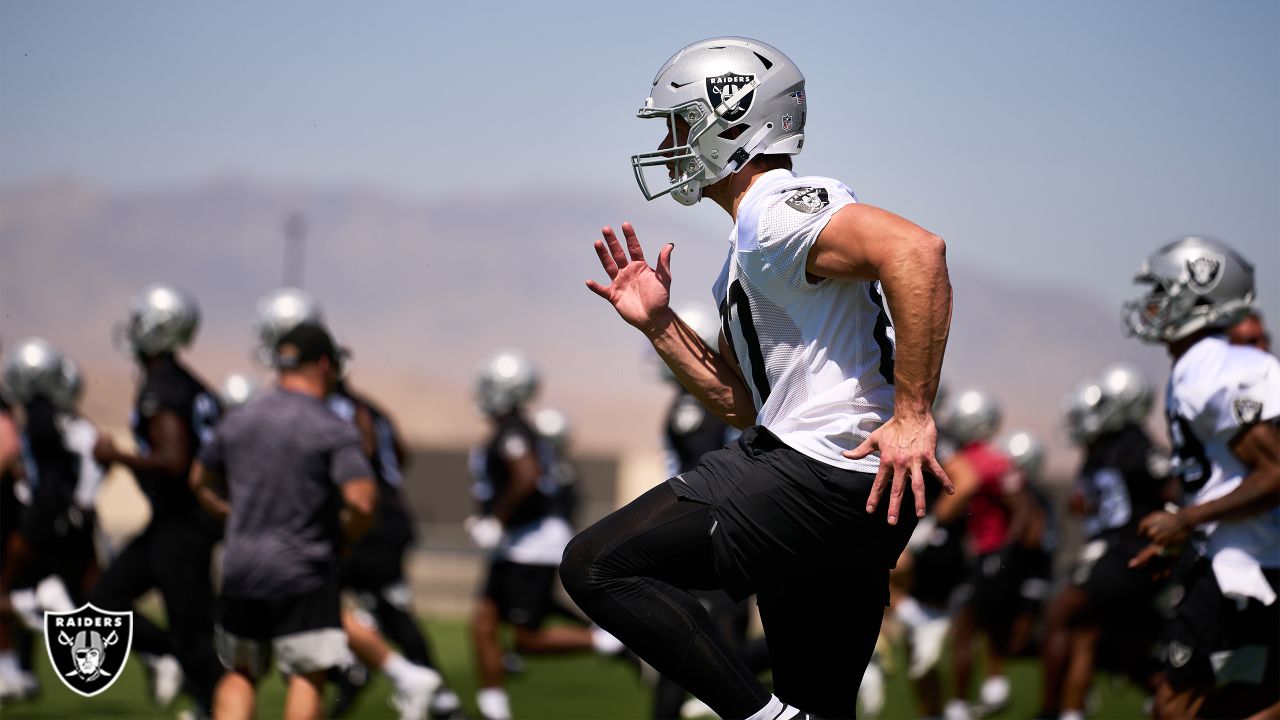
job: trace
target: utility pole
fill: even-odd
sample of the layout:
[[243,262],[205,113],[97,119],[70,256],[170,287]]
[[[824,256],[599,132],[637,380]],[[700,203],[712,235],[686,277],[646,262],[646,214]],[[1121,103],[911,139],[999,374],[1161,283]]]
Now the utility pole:
[[283,286],[304,289],[304,276],[307,234],[308,229],[305,217],[299,212],[294,212],[289,214],[284,224],[285,245],[284,250]]

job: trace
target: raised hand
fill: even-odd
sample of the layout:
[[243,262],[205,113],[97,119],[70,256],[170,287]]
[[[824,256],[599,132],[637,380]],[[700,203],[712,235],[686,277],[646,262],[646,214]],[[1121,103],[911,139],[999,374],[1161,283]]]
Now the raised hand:
[[880,464],[868,498],[867,513],[874,512],[885,488],[886,480],[891,478],[890,499],[886,517],[889,524],[896,524],[900,514],[902,496],[908,481],[913,494],[916,517],[925,517],[925,498],[924,471],[928,471],[938,479],[949,494],[954,494],[955,487],[935,458],[936,428],[931,416],[895,415],[876,430],[858,447],[842,454],[851,459],[861,459],[878,450],[880,454]]
[[648,266],[633,227],[625,221],[621,227],[626,243],[626,252],[610,226],[602,229],[603,240],[598,240],[593,244],[603,267],[612,283],[605,287],[591,279],[586,281],[587,287],[595,293],[610,302],[618,313],[625,321],[649,335],[670,321],[669,300],[669,288],[671,283],[670,258],[674,245],[668,244],[661,250],[655,267]]

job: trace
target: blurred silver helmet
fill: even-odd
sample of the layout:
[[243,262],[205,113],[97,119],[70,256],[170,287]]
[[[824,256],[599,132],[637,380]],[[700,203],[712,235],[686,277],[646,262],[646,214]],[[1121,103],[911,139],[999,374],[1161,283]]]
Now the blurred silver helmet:
[[979,390],[971,389],[957,394],[954,398],[947,401],[937,421],[943,431],[961,445],[988,440],[994,436],[999,427],[1001,416],[999,408],[992,397]]
[[225,378],[218,391],[220,401],[224,410],[229,410],[240,407],[246,404],[258,394],[259,388],[258,384],[251,376],[241,373],[233,373]]
[[536,370],[531,362],[521,354],[515,351],[504,351],[488,359],[481,365],[477,375],[475,387],[475,398],[478,406],[489,415],[501,415],[511,411],[528,401],[536,393],[538,379]]
[[1252,265],[1225,243],[1208,237],[1186,237],[1161,247],[1145,260],[1134,279],[1134,283],[1151,286],[1146,294],[1123,305],[1123,318],[1126,331],[1144,341],[1154,343],[1176,341],[1205,328],[1230,327],[1247,316],[1254,298],[1254,270]]
[[1001,450],[1025,476],[1030,482],[1039,480],[1044,461],[1044,448],[1041,442],[1031,433],[1024,431],[1018,431],[1005,436],[999,444]]
[[1143,422],[1151,410],[1154,397],[1153,388],[1144,374],[1128,364],[1116,363],[1105,367],[1098,379],[1090,378],[1083,381],[1067,396],[1064,402],[1068,433],[1077,443],[1089,443],[1102,434],[1117,431],[1127,424]]
[[200,315],[198,306],[193,296],[181,288],[169,284],[157,283],[146,287],[131,299],[128,319],[123,327],[117,325],[117,340],[125,351],[132,354],[155,355],[176,351],[192,341],[199,327]]
[[72,410],[78,401],[82,390],[82,380],[77,366],[58,349],[44,339],[38,338],[27,338],[16,344],[6,358],[3,371],[3,380],[13,400],[24,404],[41,395],[64,411]]
[[[738,37],[716,37],[689,45],[672,56],[657,73],[648,97],[636,115],[643,119],[664,119],[673,135],[674,147],[631,156],[635,177],[647,200],[669,193],[682,205],[693,205],[701,199],[703,189],[741,168],[757,154],[799,154],[803,145],[807,109],[803,75],[792,61],[775,48],[760,41]],[[689,133],[684,142],[674,137],[676,116],[688,123]],[[656,178],[651,188],[648,176]]]
[[[676,309],[676,314],[705,342],[714,350],[718,352],[721,327],[721,319],[710,304],[700,303],[689,304]],[[675,377],[668,366],[659,358],[657,362],[662,378],[669,381],[674,381]]]
[[538,411],[533,418],[533,425],[539,436],[557,450],[565,450],[569,444],[570,430],[566,416],[558,410],[550,408],[545,408]]
[[297,288],[285,287],[273,291],[261,297],[257,302],[254,329],[257,341],[255,352],[259,360],[265,365],[273,365],[276,346],[280,338],[297,325],[304,323],[323,324],[322,313],[319,305],[309,293]]

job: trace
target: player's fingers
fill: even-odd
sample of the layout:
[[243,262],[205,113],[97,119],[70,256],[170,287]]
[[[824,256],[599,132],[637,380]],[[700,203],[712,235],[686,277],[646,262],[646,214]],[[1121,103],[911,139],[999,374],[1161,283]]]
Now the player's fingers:
[[890,490],[890,501],[887,513],[887,520],[890,525],[896,525],[900,513],[902,496],[904,491],[904,482],[907,471],[907,467],[896,462],[892,467],[892,478]]
[[586,280],[586,286],[593,292],[606,300],[610,300],[608,289],[600,285],[593,280]]
[[888,467],[885,463],[881,463],[878,469],[871,488],[869,492],[866,510],[868,514],[874,513],[879,503],[880,497],[883,492],[886,472]]
[[956,491],[954,484],[943,468],[937,461],[934,455],[930,454],[927,459],[929,464],[930,471],[941,484],[944,490],[949,494],[954,495]]
[[910,474],[911,485],[917,518],[922,518],[926,515],[925,496],[925,488],[922,468],[919,459],[913,461]]
[[855,460],[861,459],[869,455],[876,450],[876,445],[875,434],[873,433],[857,447],[842,453],[844,457]]
[[624,222],[621,226],[626,243],[627,250],[632,261],[643,262],[645,261],[643,250],[632,225],[628,222]]
[[602,235],[614,262],[617,268],[621,269],[628,264],[628,260],[616,235],[611,227],[606,226],[602,230]]
[[1142,550],[1130,560],[1128,564],[1130,568],[1135,568],[1144,566],[1160,554],[1164,550],[1161,546],[1154,544],[1150,544]]
[[658,260],[655,269],[655,273],[660,281],[665,285],[669,287],[671,280],[671,256],[674,249],[674,244],[668,243],[659,253]]
[[597,240],[594,244],[594,248],[603,267],[610,279],[615,278],[618,272],[618,267],[606,247],[604,242]]

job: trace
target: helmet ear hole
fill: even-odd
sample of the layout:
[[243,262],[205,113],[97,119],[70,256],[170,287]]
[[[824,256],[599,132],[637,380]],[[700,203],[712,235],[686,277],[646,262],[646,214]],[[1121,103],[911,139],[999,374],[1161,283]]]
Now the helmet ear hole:
[[740,123],[729,128],[719,133],[718,137],[727,140],[734,140],[741,136],[745,132],[749,129],[749,125],[744,123]]
[[774,63],[764,56],[757,52],[752,52],[761,62],[764,66],[766,70],[771,69]]

